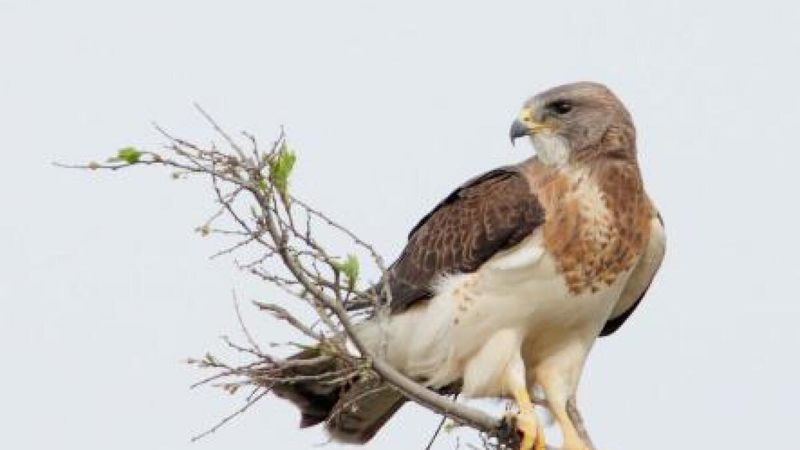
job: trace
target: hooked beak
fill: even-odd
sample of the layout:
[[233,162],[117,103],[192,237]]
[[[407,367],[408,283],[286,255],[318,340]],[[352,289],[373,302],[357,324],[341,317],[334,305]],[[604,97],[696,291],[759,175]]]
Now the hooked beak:
[[524,108],[517,119],[515,119],[510,128],[509,135],[512,145],[517,138],[524,136],[529,136],[549,128],[545,124],[538,122],[533,119],[534,115],[532,111],[528,108]]

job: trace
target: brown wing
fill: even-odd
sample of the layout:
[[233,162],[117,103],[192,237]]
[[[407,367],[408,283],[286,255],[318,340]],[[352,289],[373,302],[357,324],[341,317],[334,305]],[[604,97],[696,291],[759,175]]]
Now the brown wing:
[[619,316],[613,317],[606,322],[599,335],[601,337],[606,337],[616,332],[627,320],[644,298],[649,288],[649,284],[633,304]]
[[457,189],[441,202],[412,229],[405,249],[389,269],[389,280],[392,298],[391,307],[393,312],[404,310],[418,300],[429,298],[432,294],[432,285],[441,274],[473,272],[493,255],[518,243],[533,232],[544,220],[544,210],[532,193],[526,178],[513,166],[493,170],[469,181]]
[[664,223],[660,214],[656,213],[651,229],[648,245],[640,261],[630,277],[610,318],[606,323],[600,333],[601,337],[609,336],[618,330],[626,321],[636,309],[644,298],[663,260],[665,249]]

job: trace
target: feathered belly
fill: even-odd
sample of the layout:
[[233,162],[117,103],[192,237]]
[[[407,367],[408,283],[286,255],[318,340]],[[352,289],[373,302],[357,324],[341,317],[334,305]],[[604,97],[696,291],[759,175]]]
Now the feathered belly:
[[[624,276],[597,291],[578,294],[571,293],[551,257],[542,249],[537,238],[533,237],[514,251],[499,254],[474,273],[449,275],[439,280],[434,298],[394,316],[382,327],[372,324],[363,328],[362,337],[377,349],[381,341],[385,342],[386,357],[389,362],[407,375],[424,381],[432,387],[439,388],[461,380],[471,389],[466,394],[474,396],[489,396],[502,395],[500,384],[490,373],[477,382],[463,379],[466,368],[477,357],[487,359],[481,363],[490,372],[508,360],[509,355],[525,346],[530,358],[543,357],[549,352],[572,340],[586,341],[589,347],[603,325],[620,294]],[[488,352],[482,351],[491,341],[497,348]],[[502,341],[492,340],[499,333],[504,333]]]

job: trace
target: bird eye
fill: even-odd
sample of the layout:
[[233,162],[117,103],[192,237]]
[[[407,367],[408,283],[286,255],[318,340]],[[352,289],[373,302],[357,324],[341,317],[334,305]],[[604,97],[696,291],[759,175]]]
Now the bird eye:
[[568,113],[572,110],[573,106],[570,102],[562,100],[552,102],[549,106],[549,109],[556,113],[556,114],[563,115]]

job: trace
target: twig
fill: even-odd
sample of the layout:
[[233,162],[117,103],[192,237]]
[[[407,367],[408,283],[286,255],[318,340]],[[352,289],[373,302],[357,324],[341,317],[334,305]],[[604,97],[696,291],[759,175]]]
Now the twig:
[[233,413],[223,418],[215,425],[209,429],[191,438],[191,442],[195,442],[209,435],[214,433],[226,424],[249,409],[252,406],[268,394],[270,390],[265,388],[262,393],[254,397],[250,400],[246,402],[244,406],[240,408]]
[[264,355],[261,349],[245,324],[241,313],[237,296],[235,290],[232,290],[232,294],[234,307],[239,324],[242,331],[251,346],[256,350],[259,355]]
[[433,445],[442,429],[447,419],[445,416],[442,416],[434,433],[431,437],[428,443],[425,448],[425,450],[431,450],[433,446]]

